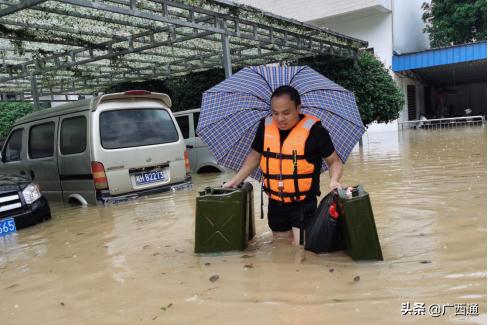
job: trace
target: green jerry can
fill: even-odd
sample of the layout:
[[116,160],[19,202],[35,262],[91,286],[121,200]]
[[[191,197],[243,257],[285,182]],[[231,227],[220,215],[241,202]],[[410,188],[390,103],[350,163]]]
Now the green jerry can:
[[382,252],[375,223],[372,207],[370,201],[369,194],[365,191],[361,185],[357,185],[350,193],[346,193],[346,189],[338,189],[340,213],[343,218],[344,225],[343,229],[344,235],[344,249],[347,254],[351,256],[353,260],[383,260]]
[[244,250],[247,246],[248,240],[251,240],[255,235],[253,192],[253,185],[247,182],[234,189],[212,188],[208,187],[197,197],[196,202],[195,237],[195,253],[208,253],[238,250]]

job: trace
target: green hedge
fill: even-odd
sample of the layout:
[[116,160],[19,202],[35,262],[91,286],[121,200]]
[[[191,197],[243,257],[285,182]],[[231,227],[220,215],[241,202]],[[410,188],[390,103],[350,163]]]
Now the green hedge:
[[33,111],[33,107],[32,103],[25,102],[9,101],[0,101],[0,139],[3,139],[7,136],[10,129],[16,120],[24,116]]

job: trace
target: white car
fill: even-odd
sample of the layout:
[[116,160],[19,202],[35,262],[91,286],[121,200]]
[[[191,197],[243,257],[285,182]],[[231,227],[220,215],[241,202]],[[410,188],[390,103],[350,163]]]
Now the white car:
[[173,113],[181,131],[188,151],[191,171],[194,173],[200,173],[223,172],[227,170],[218,164],[214,157],[211,153],[207,145],[200,139],[196,133],[196,129],[198,124],[200,109],[193,109],[176,112]]

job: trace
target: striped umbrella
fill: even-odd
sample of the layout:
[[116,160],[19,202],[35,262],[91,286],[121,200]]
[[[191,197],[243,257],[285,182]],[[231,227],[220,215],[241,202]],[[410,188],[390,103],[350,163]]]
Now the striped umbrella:
[[[260,120],[265,117],[271,115],[270,103],[272,92],[281,85],[289,85],[297,89],[301,96],[301,112],[318,117],[323,125],[329,132],[336,151],[341,160],[345,162],[350,153],[365,131],[355,100],[353,93],[336,84],[314,70],[305,66],[252,66],[245,68],[203,93],[201,109],[197,132],[199,136],[208,146],[219,164],[234,170],[239,170],[249,152]],[[256,179],[260,178],[261,172],[258,168],[251,176]],[[328,170],[325,162],[322,167],[322,172]]]

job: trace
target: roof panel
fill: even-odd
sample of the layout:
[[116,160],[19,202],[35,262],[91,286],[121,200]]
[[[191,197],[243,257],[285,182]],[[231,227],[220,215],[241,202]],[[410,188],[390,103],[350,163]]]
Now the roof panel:
[[487,56],[487,44],[485,40],[483,42],[459,45],[443,48],[428,50],[424,51],[393,56],[393,71],[398,72],[425,68],[443,65],[453,64],[472,61],[482,60],[486,60]]

